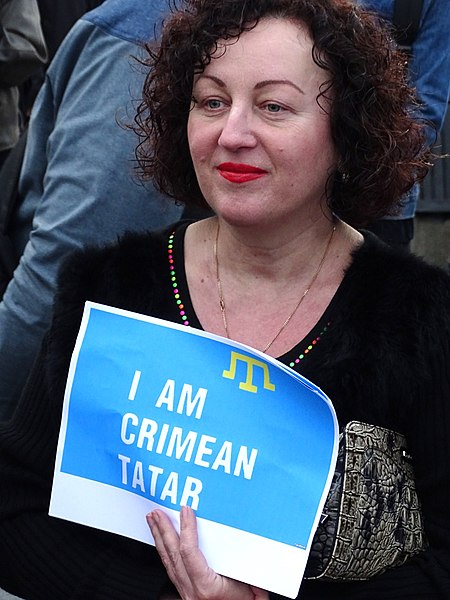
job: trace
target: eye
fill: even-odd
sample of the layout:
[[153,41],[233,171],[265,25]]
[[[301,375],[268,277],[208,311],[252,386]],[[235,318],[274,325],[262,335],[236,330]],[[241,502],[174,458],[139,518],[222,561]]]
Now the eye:
[[205,93],[200,95],[192,98],[196,107],[206,115],[212,116],[221,115],[223,111],[226,107],[227,103],[226,99]]
[[267,112],[274,114],[275,113],[279,113],[283,111],[285,109],[280,105],[279,104],[272,102],[270,102],[265,105],[265,110],[266,108]]
[[205,107],[212,110],[216,110],[221,108],[223,104],[222,101],[216,98],[210,98],[212,99],[207,99],[204,103]]

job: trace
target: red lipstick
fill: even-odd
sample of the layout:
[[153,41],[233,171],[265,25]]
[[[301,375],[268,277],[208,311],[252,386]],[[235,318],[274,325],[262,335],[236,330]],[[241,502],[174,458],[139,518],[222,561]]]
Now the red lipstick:
[[257,179],[265,175],[267,171],[248,164],[226,162],[220,164],[217,168],[221,176],[233,183],[243,183]]

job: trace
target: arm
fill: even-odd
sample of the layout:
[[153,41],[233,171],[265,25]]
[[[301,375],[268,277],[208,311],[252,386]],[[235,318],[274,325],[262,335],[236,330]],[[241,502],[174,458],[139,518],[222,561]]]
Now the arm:
[[[379,297],[374,293],[379,284],[372,273],[372,288],[368,291],[376,297],[368,313],[380,335],[370,340],[366,358],[362,358],[361,351],[368,343],[363,328],[359,331],[362,343],[358,352],[359,360],[352,359],[338,368],[343,369],[347,380],[341,391],[337,390],[337,406],[342,405],[339,396],[343,392],[356,397],[363,392],[364,404],[356,411],[350,406],[350,418],[343,416],[343,423],[354,418],[371,423],[378,423],[405,433],[413,460],[417,492],[422,505],[424,525],[429,547],[400,566],[389,570],[367,581],[355,582],[339,582],[303,581],[301,589],[306,598],[315,598],[339,600],[447,600],[450,596],[450,517],[447,508],[450,502],[450,313],[450,279],[443,271],[435,273],[421,268],[411,271],[407,265],[403,265],[407,278],[399,278],[399,273],[386,281]],[[350,320],[344,320],[335,342],[345,337],[345,329],[349,330],[352,339],[359,337]],[[403,281],[404,288],[400,291],[399,280]],[[389,398],[382,398],[389,389]],[[354,382],[355,388],[347,382]]]
[[388,588],[393,599],[445,599],[450,597],[450,519],[448,511],[450,500],[450,348],[450,316],[448,310],[450,303],[450,280],[443,272],[441,281],[423,278],[420,283],[423,290],[433,290],[433,293],[424,293],[428,298],[428,307],[422,312],[411,310],[411,321],[420,332],[417,336],[411,334],[412,343],[418,345],[411,358],[417,369],[417,375],[410,384],[404,384],[407,389],[417,388],[412,392],[413,400],[408,408],[403,407],[404,430],[413,459],[417,491],[422,507],[425,531],[429,546],[424,552],[409,560],[402,566],[388,571],[369,583],[374,593]]
[[444,120],[448,105],[450,89],[450,37],[448,33],[450,25],[450,3],[446,0],[424,0],[421,25],[417,37],[412,46],[412,57],[410,63],[411,78],[416,87],[419,98],[423,104],[421,110],[422,116],[434,125],[437,131],[430,131],[430,143],[433,145],[435,136],[440,130]]
[[[35,597],[62,600],[75,597],[95,600],[157,600],[167,578],[155,549],[145,544],[48,516],[49,500],[67,371],[86,298],[118,305],[135,301],[130,306],[144,311],[152,302],[153,283],[147,265],[152,262],[151,240],[146,238],[142,269],[128,280],[129,286],[111,285],[111,281],[119,282],[124,268],[126,273],[135,262],[135,252],[121,261],[116,251],[95,252],[73,256],[61,273],[54,318],[12,420],[0,424],[0,585],[23,598]],[[144,280],[147,288],[141,295]],[[135,251],[141,253],[141,244]]]
[[[449,98],[450,82],[450,39],[448,33],[450,22],[450,4],[445,0],[423,0],[419,32],[412,46],[412,56],[409,61],[411,80],[417,91],[419,98],[423,104],[421,110],[421,115],[435,126],[429,129],[429,142],[434,143],[435,134],[441,129],[445,115]],[[395,0],[359,0],[356,2],[380,14],[385,20],[392,21]]]
[[[129,54],[138,54],[138,48],[128,42],[109,36],[86,22],[80,21],[72,30],[51,66],[33,112],[26,154],[20,181],[20,193],[23,198],[13,235],[18,254],[24,249],[21,261],[0,305],[0,414],[10,413],[25,381],[49,322],[57,272],[64,257],[74,249],[89,244],[100,244],[114,240],[124,231],[153,229],[177,218],[180,209],[160,198],[152,188],[146,188],[133,180],[132,165],[136,140],[134,134],[118,125],[117,118],[125,120],[123,107],[139,92],[143,76],[130,66]],[[27,229],[33,219],[31,234]]]
[[[418,332],[417,336],[410,331],[410,337],[414,346],[410,359],[416,367],[417,375],[409,384],[404,383],[405,389],[411,389],[412,402],[408,408],[403,407],[404,431],[412,454],[418,495],[422,505],[425,531],[429,546],[427,550],[406,562],[403,566],[387,571],[367,584],[373,594],[380,593],[380,597],[403,599],[443,600],[450,597],[450,517],[448,511],[450,500],[450,344],[450,316],[448,310],[450,303],[450,279],[443,273],[436,279],[422,276],[420,282],[423,297],[427,299],[423,304],[423,310],[416,311],[413,303],[407,309],[411,311],[409,321]],[[389,590],[390,595],[382,596],[381,590]]]

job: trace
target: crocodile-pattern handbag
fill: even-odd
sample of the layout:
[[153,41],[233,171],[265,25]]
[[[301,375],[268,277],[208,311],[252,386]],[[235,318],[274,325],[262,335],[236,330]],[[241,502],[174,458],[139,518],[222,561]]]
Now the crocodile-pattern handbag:
[[340,437],[336,469],[320,523],[314,536],[305,575],[309,579],[338,580],[366,580],[390,568],[401,565],[410,557],[426,548],[420,504],[415,487],[414,473],[404,436],[391,430],[352,420],[344,429]]

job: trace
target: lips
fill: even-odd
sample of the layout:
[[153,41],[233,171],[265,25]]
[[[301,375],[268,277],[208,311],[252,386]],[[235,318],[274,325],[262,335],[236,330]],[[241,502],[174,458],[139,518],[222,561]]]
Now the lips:
[[258,179],[267,174],[267,171],[251,165],[239,163],[231,163],[227,162],[225,163],[221,163],[217,168],[220,175],[227,180],[234,183],[243,183]]

